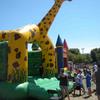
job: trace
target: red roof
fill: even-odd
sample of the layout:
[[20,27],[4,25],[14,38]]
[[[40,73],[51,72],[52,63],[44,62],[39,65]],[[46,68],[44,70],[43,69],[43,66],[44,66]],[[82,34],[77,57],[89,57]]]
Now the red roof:
[[67,49],[68,51],[68,46],[66,40],[64,39],[63,47]]

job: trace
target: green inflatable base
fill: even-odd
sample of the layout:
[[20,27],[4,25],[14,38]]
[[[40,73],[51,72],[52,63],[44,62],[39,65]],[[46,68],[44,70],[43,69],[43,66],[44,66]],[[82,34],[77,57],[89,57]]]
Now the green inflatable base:
[[[50,78],[36,78],[34,79],[33,77],[29,77],[29,78],[28,82],[20,83],[22,84],[17,83],[13,83],[13,84],[5,82],[0,82],[0,100],[50,100],[48,99],[56,94],[59,95],[60,91],[59,82],[60,81],[56,79],[58,78],[53,77],[49,79]],[[73,83],[71,82],[69,82],[69,86],[68,88],[70,92],[72,91],[73,87]]]

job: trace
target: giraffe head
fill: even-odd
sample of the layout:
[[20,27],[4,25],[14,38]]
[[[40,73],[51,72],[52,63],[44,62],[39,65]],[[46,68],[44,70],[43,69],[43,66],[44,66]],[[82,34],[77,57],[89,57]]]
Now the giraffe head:
[[55,0],[55,2],[64,2],[66,0]]
[[40,31],[38,26],[34,24],[31,24],[27,25],[19,29],[19,33],[25,34],[23,35],[26,39],[27,40],[29,41],[27,42],[33,42],[35,39],[36,41],[38,37],[39,39],[39,35]]
[[66,1],[73,1],[71,0],[63,0]]
[[38,26],[34,24],[33,26],[32,24],[32,28],[28,31],[31,33],[29,40],[31,42],[36,42],[36,40],[38,40],[40,36],[40,30]]
[[71,0],[55,0],[55,2],[60,2],[69,1],[73,1]]

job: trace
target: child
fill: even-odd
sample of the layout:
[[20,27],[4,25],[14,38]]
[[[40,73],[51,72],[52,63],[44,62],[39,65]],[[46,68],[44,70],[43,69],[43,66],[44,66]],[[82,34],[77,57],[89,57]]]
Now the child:
[[88,95],[91,96],[91,73],[88,69],[86,72],[86,86],[88,90]]
[[74,96],[75,94],[75,90],[79,90],[79,95],[81,95],[81,90],[82,88],[85,95],[85,88],[84,88],[82,80],[83,80],[82,72],[80,70],[79,72],[75,78],[75,86],[76,84],[74,91]]

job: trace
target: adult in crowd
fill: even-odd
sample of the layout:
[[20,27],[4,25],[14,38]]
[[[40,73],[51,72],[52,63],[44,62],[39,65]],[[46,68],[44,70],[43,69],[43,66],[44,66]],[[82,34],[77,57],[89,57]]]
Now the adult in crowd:
[[88,95],[91,96],[92,95],[91,92],[92,94],[91,89],[91,71],[88,69],[87,68],[86,75],[86,86],[88,91]]
[[97,61],[97,68],[98,68],[96,72],[93,73],[92,78],[94,82],[96,85],[96,92],[98,100],[100,100],[100,61]]
[[68,88],[68,74],[64,73],[64,69],[62,69],[61,68],[59,77],[60,83],[59,84],[61,89],[62,99],[64,99],[67,94],[68,100],[70,100]]
[[95,61],[93,67],[93,72],[96,72],[98,68],[98,66]]

